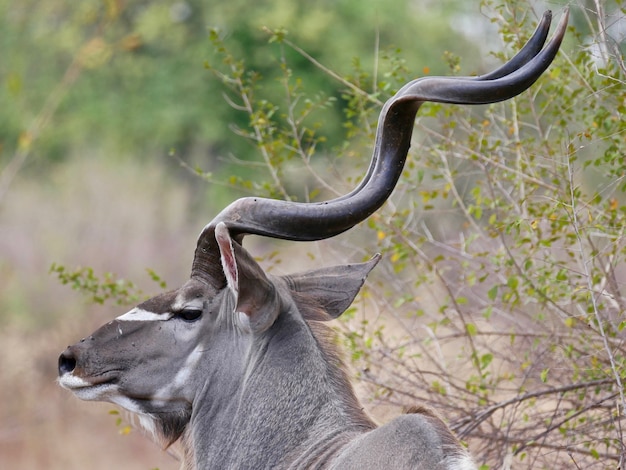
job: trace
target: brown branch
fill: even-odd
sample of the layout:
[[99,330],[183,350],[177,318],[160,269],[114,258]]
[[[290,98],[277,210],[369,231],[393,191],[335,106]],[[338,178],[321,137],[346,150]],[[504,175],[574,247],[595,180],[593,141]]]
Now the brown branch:
[[528,447],[533,443],[536,443],[540,446],[544,444],[538,444],[537,442],[555,430],[560,428],[564,424],[568,422],[594,408],[599,404],[606,401],[613,399],[619,396],[619,393],[614,393],[610,395],[597,402],[595,402],[581,409],[577,412],[567,416],[561,420],[556,423],[551,425],[544,431],[534,437],[527,442],[521,445],[514,453],[514,456],[518,454],[523,450]]
[[[460,422],[450,427],[462,437],[466,436],[476,428],[482,422],[492,415],[496,411],[512,405],[516,405],[523,402],[534,398],[538,398],[544,396],[570,392],[575,390],[614,383],[614,379],[601,379],[597,380],[567,385],[559,387],[540,390],[523,394],[490,406],[476,414],[470,415]],[[467,428],[461,429],[467,425]]]
[[[527,448],[538,448],[551,449],[559,451],[566,451],[570,454],[576,454],[595,457],[594,459],[598,457],[604,459],[618,461],[621,457],[616,454],[599,452],[582,449],[568,445],[544,443],[542,445],[535,442],[527,443]],[[525,443],[526,439],[520,438],[481,433],[479,434],[474,434],[475,437],[491,443],[495,442],[501,442],[515,444]],[[614,467],[618,469],[621,467]]]

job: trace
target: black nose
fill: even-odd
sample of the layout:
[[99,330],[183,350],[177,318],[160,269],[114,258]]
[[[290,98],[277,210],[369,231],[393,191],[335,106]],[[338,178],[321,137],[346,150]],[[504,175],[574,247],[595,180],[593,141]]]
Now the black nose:
[[76,365],[76,359],[70,348],[69,348],[61,354],[58,361],[58,367],[59,377],[67,373],[71,373],[75,369]]

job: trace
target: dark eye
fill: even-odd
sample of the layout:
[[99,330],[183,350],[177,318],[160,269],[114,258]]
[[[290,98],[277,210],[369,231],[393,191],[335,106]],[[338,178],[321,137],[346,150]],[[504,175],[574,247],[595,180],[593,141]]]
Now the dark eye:
[[198,309],[184,309],[179,312],[178,312],[176,316],[187,322],[192,322],[197,320],[201,317],[202,313],[202,310]]

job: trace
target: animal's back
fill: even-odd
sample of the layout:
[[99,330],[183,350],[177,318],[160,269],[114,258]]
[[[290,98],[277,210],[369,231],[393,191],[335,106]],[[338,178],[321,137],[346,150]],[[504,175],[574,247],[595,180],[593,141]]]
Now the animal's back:
[[367,470],[382,469],[405,470],[472,470],[476,468],[469,455],[447,427],[438,417],[428,410],[420,409],[395,419],[387,424],[359,437],[349,444],[330,468],[337,470]]

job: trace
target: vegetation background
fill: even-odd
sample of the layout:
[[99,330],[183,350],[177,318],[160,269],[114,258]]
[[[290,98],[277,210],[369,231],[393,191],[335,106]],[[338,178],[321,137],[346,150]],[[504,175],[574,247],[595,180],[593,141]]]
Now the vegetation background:
[[218,209],[240,195],[253,194],[302,200],[321,200],[350,190],[368,165],[378,110],[403,82],[423,75],[483,74],[513,55],[530,35],[544,8],[553,9],[557,20],[567,4],[571,8],[570,30],[556,62],[530,92],[508,103],[469,109],[429,104],[422,109],[406,171],[391,201],[368,222],[334,240],[303,245],[252,239],[248,242],[270,270],[285,272],[365,258],[379,250],[386,254],[358,304],[337,327],[352,363],[362,399],[380,421],[414,403],[425,401],[446,417],[485,468],[617,468],[624,465],[624,286],[625,148],[625,6],[620,0],[537,1],[371,0],[225,2],[88,0],[77,3],[60,0],[0,0],[0,407],[0,468],[178,468],[177,462],[151,445],[107,404],[82,403],[55,385],[57,356],[64,348],[143,297],[182,283],[188,274],[197,233]]

